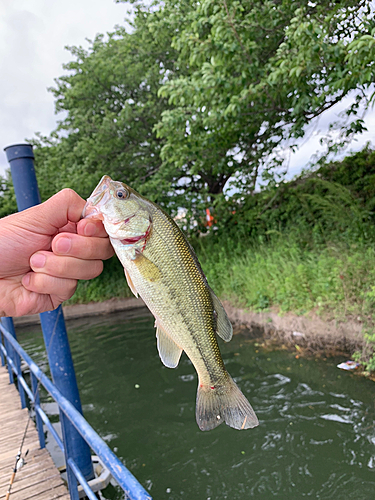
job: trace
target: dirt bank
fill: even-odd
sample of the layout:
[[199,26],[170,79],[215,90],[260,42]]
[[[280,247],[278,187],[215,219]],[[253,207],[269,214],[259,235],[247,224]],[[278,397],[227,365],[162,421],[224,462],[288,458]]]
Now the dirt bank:
[[[78,304],[63,306],[63,310],[65,319],[74,319],[108,314],[125,310],[138,309],[146,307],[142,299],[130,298],[124,299],[111,299],[107,301],[99,302],[93,302],[85,304]],[[17,325],[30,325],[40,323],[39,315],[29,315],[13,319],[16,326]]]
[[298,345],[316,352],[334,353],[343,352],[350,354],[364,346],[363,325],[359,320],[349,319],[345,321],[331,320],[324,320],[315,314],[311,314],[300,316],[290,313],[280,315],[275,312],[264,312],[256,313],[234,307],[228,302],[224,302],[224,306],[230,319],[235,326],[235,331],[242,325],[246,327],[251,335],[255,337],[262,337],[278,344],[284,344],[290,346]]
[[[298,345],[316,352],[319,351],[328,353],[341,351],[349,354],[362,347],[364,342],[362,330],[363,326],[360,321],[352,319],[346,321],[324,320],[316,315],[299,316],[289,313],[281,316],[274,312],[266,312],[256,313],[237,308],[228,302],[223,303],[230,319],[234,325],[234,332],[244,334],[256,338],[264,338],[272,342],[291,346]],[[65,319],[73,319],[91,316],[103,315],[124,310],[139,309],[146,307],[141,299],[129,298],[125,299],[112,299],[104,302],[63,306]],[[39,315],[15,318],[15,325],[27,325],[39,323]]]

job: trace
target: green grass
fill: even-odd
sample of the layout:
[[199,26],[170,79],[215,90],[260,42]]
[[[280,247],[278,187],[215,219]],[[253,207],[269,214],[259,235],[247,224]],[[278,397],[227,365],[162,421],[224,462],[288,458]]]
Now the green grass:
[[203,242],[197,247],[202,265],[211,286],[218,295],[235,303],[257,311],[276,307],[282,312],[292,311],[301,314],[314,310],[319,314],[341,317],[352,315],[371,315],[375,301],[375,249],[364,244],[348,245],[341,243],[332,243],[320,248],[303,248],[296,240],[279,237],[266,244],[241,245],[230,249],[217,245],[209,246]]

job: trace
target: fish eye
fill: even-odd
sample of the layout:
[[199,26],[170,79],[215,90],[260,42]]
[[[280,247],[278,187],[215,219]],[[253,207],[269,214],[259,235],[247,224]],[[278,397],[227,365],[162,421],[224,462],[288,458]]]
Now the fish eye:
[[128,196],[128,194],[126,190],[124,189],[120,189],[116,191],[116,197],[119,199],[126,199]]

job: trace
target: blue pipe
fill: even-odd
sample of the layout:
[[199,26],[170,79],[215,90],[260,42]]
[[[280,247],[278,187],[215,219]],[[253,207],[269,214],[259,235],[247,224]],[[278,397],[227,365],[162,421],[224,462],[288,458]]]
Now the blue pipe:
[[24,210],[30,207],[41,203],[41,200],[35,174],[34,163],[34,156],[32,146],[28,144],[16,144],[4,148],[9,163],[10,163],[12,179],[16,196],[18,211]]
[[74,474],[80,483],[86,495],[89,500],[97,500],[97,496],[95,494],[91,489],[89,485],[83,476],[81,472],[75,463],[72,459],[68,459],[68,463]]
[[54,438],[57,444],[63,453],[65,454],[65,451],[63,443],[53,426],[45,413],[41,408],[39,405],[35,405],[35,410]]
[[7,340],[7,338],[4,338],[4,348],[6,352],[7,360],[7,367],[9,378],[9,383],[13,385],[14,381],[12,366],[13,363],[12,358],[12,351],[13,351]]
[[[63,314],[62,308],[60,305],[56,310],[40,314],[42,328],[45,344],[47,349],[50,368],[53,381],[56,386],[63,396],[67,398],[78,411],[83,414],[74,368],[70,347]],[[65,450],[66,458],[71,457],[80,469],[87,481],[95,477],[92,464],[90,450],[87,444],[66,417],[64,413],[60,412],[60,418],[65,446]],[[75,477],[72,474],[71,479],[75,481]],[[69,479],[69,467],[67,471]]]
[[[76,378],[61,305],[56,310],[42,313],[40,317],[52,378],[56,386],[61,392],[74,406],[82,415],[82,410]],[[29,208],[41,202],[34,166],[34,157],[32,146],[28,144],[17,144],[5,148],[6,155],[9,163],[19,211]],[[80,469],[87,480],[95,478],[89,447],[62,413],[60,411],[60,417],[65,444],[66,462],[70,456]],[[75,481],[73,473],[68,469],[68,477]]]

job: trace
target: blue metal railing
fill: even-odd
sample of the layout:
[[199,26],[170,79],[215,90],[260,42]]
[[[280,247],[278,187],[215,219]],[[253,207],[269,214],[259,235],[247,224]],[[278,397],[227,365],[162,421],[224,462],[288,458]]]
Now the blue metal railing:
[[[39,394],[39,384],[41,384],[58,404],[59,408],[84,440],[101,460],[128,498],[132,500],[152,500],[149,494],[87,422],[77,409],[67,400],[20,345],[14,337],[3,325],[4,317],[0,323],[0,330],[5,341],[0,341],[1,360],[4,367],[6,358],[8,369],[16,375],[18,382],[34,406],[37,427],[41,448],[45,447],[43,424],[44,423],[55,439],[61,450],[66,453],[63,443],[40,405]],[[78,483],[81,484],[89,500],[98,500],[73,458],[68,455],[67,465],[72,471],[76,479],[75,484],[69,484],[70,495],[72,500],[78,500]],[[16,360],[18,356],[23,359],[29,368],[32,387],[31,390],[21,372],[20,364]]]

